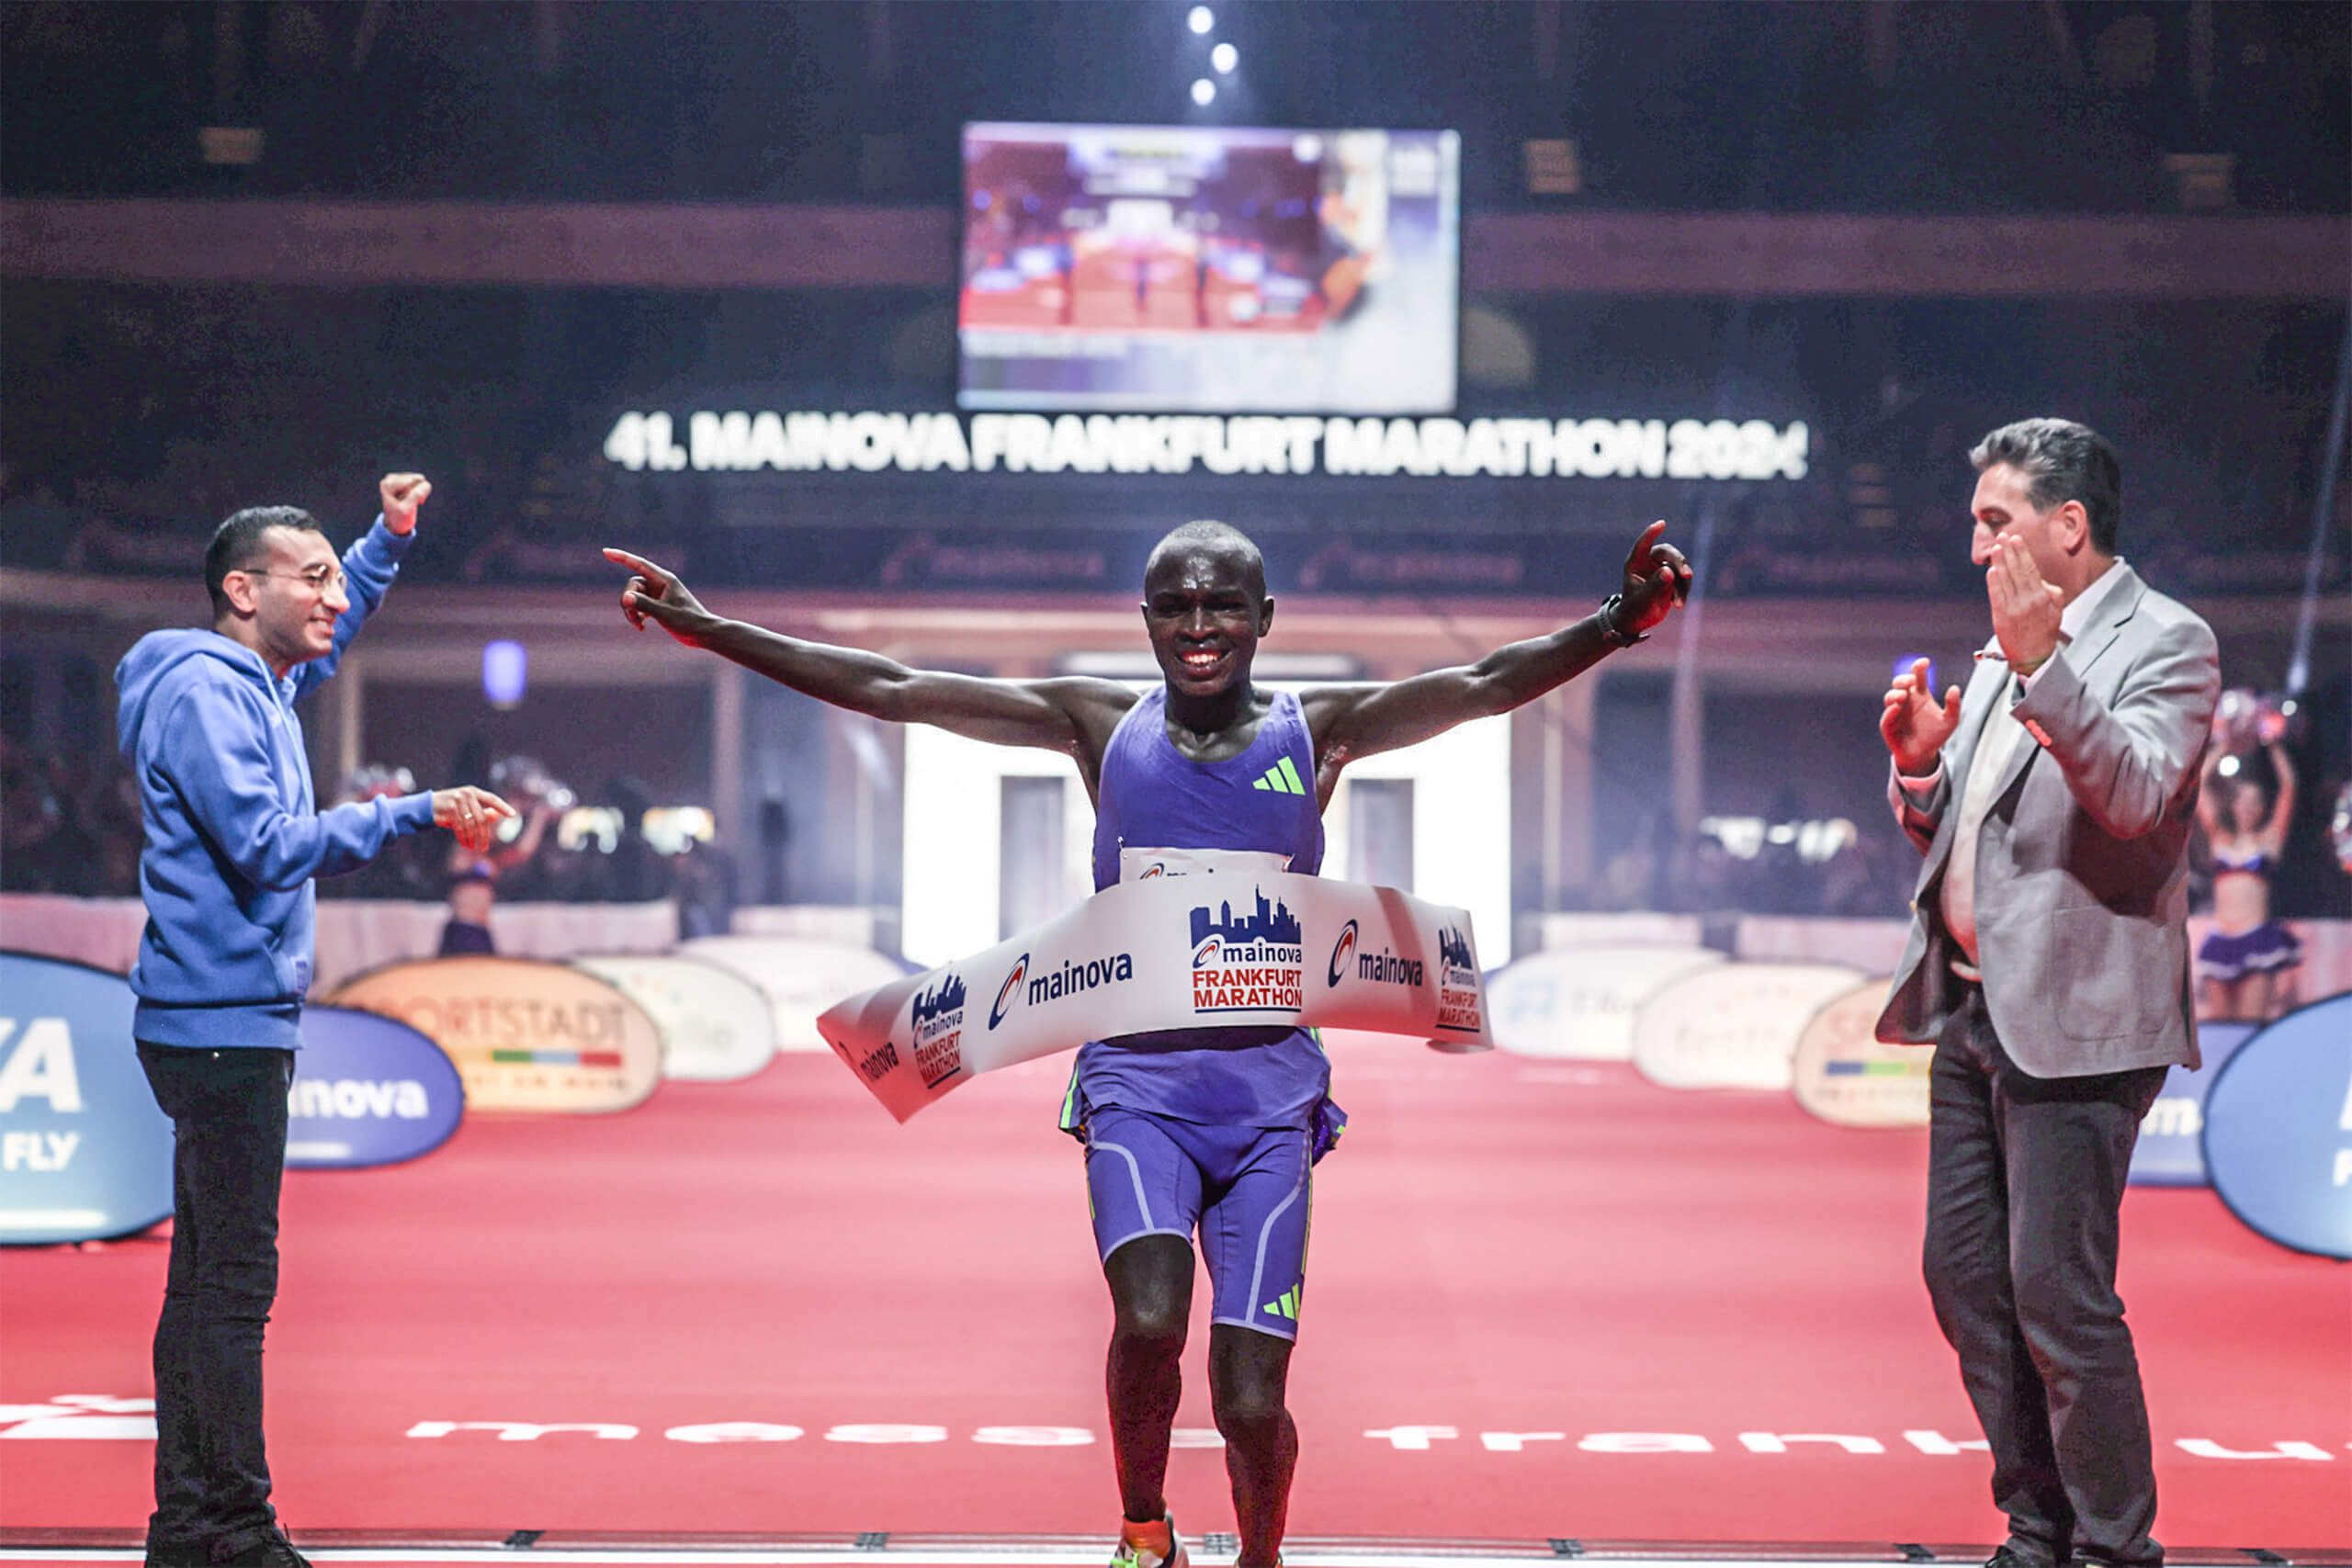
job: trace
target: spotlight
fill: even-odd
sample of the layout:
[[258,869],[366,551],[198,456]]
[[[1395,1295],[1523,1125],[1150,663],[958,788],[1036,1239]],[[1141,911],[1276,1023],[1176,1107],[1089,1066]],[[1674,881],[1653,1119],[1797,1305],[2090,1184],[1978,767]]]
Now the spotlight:
[[1190,31],[1196,35],[1204,35],[1211,31],[1214,25],[1214,14],[1207,6],[1196,5],[1188,12],[1187,24]]
[[511,640],[495,640],[484,645],[482,652],[482,688],[485,698],[495,709],[511,709],[520,705],[526,688],[527,655],[523,644]]
[[2223,777],[2235,777],[2241,770],[2240,759],[2235,755],[2222,757],[2217,767],[2217,773]]
[[1216,88],[1213,82],[1205,78],[1200,78],[1192,83],[1191,96],[1196,106],[1205,107],[1213,102],[1216,95]]
[[1212,50],[1211,62],[1216,71],[1221,74],[1230,74],[1237,68],[1238,56],[1237,48],[1231,42],[1219,42]]

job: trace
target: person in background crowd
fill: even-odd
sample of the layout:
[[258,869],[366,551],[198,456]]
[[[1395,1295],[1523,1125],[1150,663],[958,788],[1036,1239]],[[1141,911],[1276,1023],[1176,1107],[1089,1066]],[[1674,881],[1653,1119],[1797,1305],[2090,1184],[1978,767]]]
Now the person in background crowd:
[[673,861],[673,884],[680,940],[729,933],[737,897],[737,873],[732,858],[712,842],[689,837],[684,840]]
[[[795,638],[710,614],[673,574],[621,549],[604,554],[632,574],[619,597],[630,624],[657,623],[686,647],[707,649],[809,696],[884,720],[929,723],[987,743],[1050,749],[1072,757],[1098,809],[1092,868],[1098,891],[1121,882],[1131,861],[1168,850],[1269,857],[1302,874],[1318,874],[1324,849],[1322,812],[1351,760],[1415,744],[1476,717],[1510,712],[1569,681],[1662,623],[1689,592],[1690,568],[1657,522],[1636,539],[1615,592],[1595,612],[1547,636],[1508,645],[1468,665],[1385,684],[1331,686],[1303,695],[1254,686],[1251,664],[1274,614],[1258,547],[1228,525],[1198,521],[1170,531],[1149,555],[1138,610],[1163,682],[1144,694],[1106,679],[990,680],[908,668],[878,654]],[[1308,1031],[1210,1029],[1145,1045],[1094,1042],[1080,1047],[1060,1126],[1086,1144],[1090,1209],[1114,1316],[1105,1378],[1123,1522],[1112,1568],[1182,1568],[1188,1557],[1168,1512],[1164,1488],[1196,1268],[1192,1238],[1198,1230],[1214,1286],[1208,1382],[1237,1512],[1239,1568],[1277,1564],[1299,1442],[1285,1394],[1303,1288],[1312,1166],[1337,1140],[1346,1120],[1330,1099],[1329,1063]]]
[[1994,637],[1978,656],[1968,690],[1933,696],[1921,659],[1885,693],[1880,731],[1894,761],[1888,791],[1898,824],[1923,853],[1911,935],[1876,1032],[1886,1043],[1933,1043],[1925,1273],[1932,1303],[1991,1449],[1993,1497],[2010,1530],[1986,1568],[2052,1568],[2086,1562],[2151,1568],[2161,1562],[2150,1430],[2135,1349],[2115,1287],[2121,1195],[2137,1134],[2172,1065],[2198,1066],[2186,942],[2188,851],[2198,771],[2221,690],[2216,638],[2196,614],[2150,588],[2114,551],[2120,515],[2120,463],[2103,436],[2074,422],[2036,418],[1992,431],[1974,450],[1973,561],[1984,570]]
[[2233,779],[2219,776],[2220,751],[2208,756],[2197,814],[2212,855],[2214,927],[2197,950],[2201,1017],[2264,1021],[2277,1017],[2290,1004],[2294,971],[2301,963],[2301,947],[2294,933],[2271,915],[2270,882],[2287,838],[2296,795],[2296,775],[2284,747],[2274,739],[2264,747],[2278,784],[2267,815],[2261,785],[2242,773]]
[[492,955],[496,951],[490,922],[495,901],[495,881],[491,873],[478,865],[462,873],[452,882],[447,897],[450,914],[441,931],[436,954],[443,957],[471,954]]
[[153,1348],[156,1408],[155,1497],[144,1553],[148,1568],[306,1568],[276,1520],[263,1434],[262,1340],[277,1290],[278,1208],[299,1024],[313,965],[314,877],[356,870],[401,836],[439,825],[480,854],[511,807],[491,793],[466,786],[318,809],[295,703],[322,686],[392,582],[431,487],[417,474],[390,474],[379,484],[382,515],[339,561],[315,519],[297,507],[260,507],[236,512],[216,530],[204,557],[212,627],[158,631],[140,638],[118,667],[119,748],[140,779],[144,841],[139,874],[149,918],[131,975],[136,1049],[158,1103],[175,1125],[174,1222],[166,1289]]

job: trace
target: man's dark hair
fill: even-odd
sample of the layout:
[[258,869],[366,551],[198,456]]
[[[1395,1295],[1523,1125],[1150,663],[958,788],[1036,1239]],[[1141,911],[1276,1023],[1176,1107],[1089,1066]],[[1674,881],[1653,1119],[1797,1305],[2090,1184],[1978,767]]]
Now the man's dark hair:
[[2016,468],[2028,480],[2028,494],[2035,506],[2045,512],[2070,500],[2080,502],[2086,513],[2094,547],[2103,555],[2113,556],[2120,516],[2120,462],[2109,442],[2080,423],[2047,417],[2016,422],[1990,432],[1969,454],[1973,467],[1980,473],[1999,463]]
[[1259,598],[1265,595],[1265,574],[1262,555],[1252,540],[1240,530],[1220,521],[1201,520],[1185,523],[1165,534],[1153,548],[1147,561],[1146,577],[1167,554],[1196,548],[1217,554],[1231,554],[1238,558]]
[[232,609],[224,591],[224,577],[231,571],[254,570],[266,558],[262,538],[273,527],[323,533],[314,516],[296,506],[268,506],[243,509],[232,514],[220,525],[208,546],[205,557],[206,583],[216,622]]

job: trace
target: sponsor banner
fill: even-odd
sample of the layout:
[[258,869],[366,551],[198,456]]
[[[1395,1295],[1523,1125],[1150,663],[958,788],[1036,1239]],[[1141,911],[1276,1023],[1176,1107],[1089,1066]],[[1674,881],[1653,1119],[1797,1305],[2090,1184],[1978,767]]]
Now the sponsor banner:
[[684,413],[632,410],[618,414],[602,446],[606,461],[633,471],[1093,475],[1326,476],[1456,479],[1649,479],[1747,482],[1804,479],[1811,468],[1810,431],[1805,422],[1654,417],[1521,418],[1322,418],[1296,415],[951,413],[946,412],[691,410]]
[[1327,1026],[1419,1036],[1443,1049],[1477,1050],[1492,1044],[1468,915],[1397,891],[1285,873],[1240,870],[1209,878],[1163,874],[1112,886],[1056,919],[968,958],[862,993],[825,1011],[818,1024],[836,1053],[902,1122],[975,1074],[1075,1047],[1085,1040],[1204,1027]]
[[1742,916],[1736,923],[1732,946],[1735,958],[1748,962],[1821,963],[1859,965],[1874,974],[1891,974],[1899,966],[1912,930],[1909,919],[1848,917]]
[[678,947],[679,955],[716,965],[753,984],[768,1000],[778,1053],[822,1053],[830,1048],[817,1025],[818,1015],[845,994],[886,985],[907,976],[910,966],[869,947],[813,937],[723,935],[692,939]]
[[157,1105],[137,1056],[130,1030],[136,1001],[125,977],[80,964],[17,953],[0,953],[0,1244],[62,1243],[124,1235],[146,1229],[173,1212],[172,1124]]
[[475,1111],[606,1113],[630,1109],[649,1097],[659,1079],[662,1050],[660,1032],[645,1010],[609,982],[563,964],[534,960],[470,956],[394,964],[348,981],[329,998],[335,1005],[383,1014],[414,1026],[447,1052],[463,1078],[467,1105]]
[[2234,1052],[2208,1089],[2202,1125],[2203,1156],[2212,1187],[2231,1212],[2261,1235],[2294,1250],[2352,1260],[2352,994],[2310,1004],[2263,1027]]
[[1624,1061],[1633,1055],[1633,1023],[1637,1010],[1654,995],[1680,977],[1724,964],[1724,954],[1698,945],[1631,943],[1544,949],[1507,964],[1490,982],[1489,998],[1496,1043],[1508,1052],[1530,1056]]
[[1792,1089],[1794,1050],[1807,1023],[1826,1001],[1858,987],[1866,977],[1860,971],[1841,965],[1735,963],[1711,967],[1672,982],[1642,1005],[1634,1019],[1633,1059],[1636,1068],[1653,1082],[1669,1089]]
[[2194,1072],[2177,1065],[2170,1068],[2164,1087],[2143,1122],[2130,1166],[2129,1181],[2133,1185],[2200,1187],[2208,1185],[2201,1139],[2205,1103],[2211,1088],[2223,1066],[2258,1028],[2254,1023],[2238,1021],[2201,1021],[2196,1024],[2202,1066]]
[[1871,979],[1831,998],[1805,1023],[1798,1038],[1792,1065],[1793,1094],[1802,1109],[1832,1124],[1854,1127],[1921,1127],[1928,1123],[1931,1050],[1922,1046],[1888,1044],[1874,1038],[1875,1022],[1884,1007],[1892,978]]
[[673,955],[588,955],[571,960],[575,965],[618,987],[652,1016],[662,1040],[662,1077],[672,1080],[718,1082],[741,1080],[758,1073],[776,1053],[776,1025],[766,997],[746,978],[718,964]]
[[[447,1411],[422,1401],[377,1429],[413,1441],[446,1446],[530,1444],[562,1450],[616,1443],[673,1444],[712,1454],[738,1445],[831,1444],[867,1449],[956,1445],[1027,1450],[1093,1447],[1107,1438],[1088,1425],[970,1424],[951,1408],[913,1413],[932,1419],[848,1420],[820,1416],[801,1407],[769,1411],[752,1420],[722,1409],[684,1413],[712,1417],[677,1422],[676,1412],[656,1419],[646,1411],[605,1408],[584,1419],[548,1419],[547,1410],[509,1410],[506,1418],[449,1418]],[[1698,1430],[1486,1429],[1470,1420],[1396,1424],[1361,1430],[1361,1440],[1378,1455],[1503,1456],[1517,1468],[1537,1451],[1671,1460],[1714,1453],[1780,1456],[1804,1452],[1824,1461],[1858,1460],[1871,1467],[1893,1456],[1982,1464],[1983,1440],[1939,1425],[1926,1410],[1852,1424],[1857,1429],[1838,1434],[1771,1431],[1763,1414],[1745,1424],[1726,1420]],[[151,1396],[62,1393],[28,1404],[0,1404],[0,1441],[153,1442],[157,1434]],[[2158,1436],[2168,1459],[2242,1466],[2330,1461],[2338,1435],[2307,1427],[2301,1437],[2272,1437],[2273,1427],[2248,1437]],[[1365,1563],[1443,1561],[1469,1568],[1506,1568],[1532,1561],[1529,1552],[1512,1546],[1484,1556],[1450,1549],[1442,1557],[1362,1554]],[[1062,1548],[1068,1538],[1038,1543],[1035,1553],[1012,1551],[1002,1536],[990,1542],[1003,1562],[1076,1561]],[[605,1552],[566,1544],[560,1556],[569,1564],[648,1562],[646,1551]],[[1173,1449],[1216,1451],[1226,1444],[1215,1427],[1173,1427]],[[920,1566],[963,1561],[969,1553],[933,1556],[910,1548],[902,1560]],[[763,1552],[744,1557],[749,1563],[779,1560]]]
[[459,1071],[443,1050],[417,1029],[379,1013],[313,1004],[303,1011],[295,1080],[289,1089],[287,1163],[289,1168],[350,1168],[394,1164],[416,1158],[441,1146],[457,1130],[466,1107]]

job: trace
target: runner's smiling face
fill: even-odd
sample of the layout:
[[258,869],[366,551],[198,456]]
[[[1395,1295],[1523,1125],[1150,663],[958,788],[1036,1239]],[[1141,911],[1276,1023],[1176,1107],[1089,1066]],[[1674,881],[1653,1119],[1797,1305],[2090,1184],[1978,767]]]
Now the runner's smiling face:
[[1157,553],[1147,570],[1142,613],[1154,654],[1171,693],[1193,699],[1210,698],[1246,685],[1259,639],[1270,629],[1273,609],[1255,552],[1243,547],[1190,543]]

